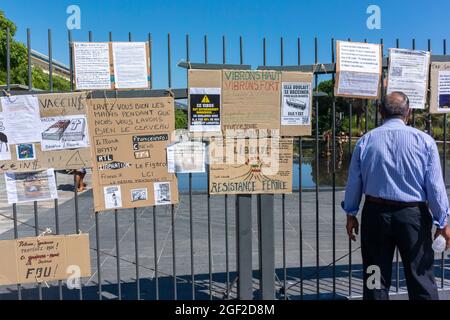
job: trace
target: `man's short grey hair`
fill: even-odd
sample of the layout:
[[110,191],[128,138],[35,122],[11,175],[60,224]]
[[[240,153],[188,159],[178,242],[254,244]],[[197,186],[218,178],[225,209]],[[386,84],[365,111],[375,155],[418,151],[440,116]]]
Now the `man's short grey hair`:
[[405,93],[397,91],[395,91],[385,96],[384,102],[382,105],[382,111],[386,118],[398,117],[407,118],[409,111],[409,99]]

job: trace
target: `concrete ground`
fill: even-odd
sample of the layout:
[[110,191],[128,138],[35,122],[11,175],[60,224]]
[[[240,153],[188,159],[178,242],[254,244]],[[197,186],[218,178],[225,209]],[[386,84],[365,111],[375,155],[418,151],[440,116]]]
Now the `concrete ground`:
[[[170,299],[174,298],[174,261],[173,246],[175,250],[175,270],[177,277],[177,298],[192,299],[189,195],[183,194],[179,205],[175,206],[174,213],[175,232],[173,234],[171,206],[156,207],[156,256],[158,272],[156,282],[154,244],[155,222],[153,218],[153,207],[137,209],[138,261],[136,269],[135,238],[135,224],[133,210],[120,210],[117,215],[118,229],[116,242],[115,215],[112,211],[98,214],[102,295],[103,299],[117,299],[119,294],[118,275],[120,270],[120,296],[124,299],[137,299],[136,272],[139,271],[140,299],[156,299],[156,285],[160,299]],[[336,210],[335,241],[333,241],[332,191],[322,189],[319,194],[319,244],[316,238],[316,198],[314,192],[306,191],[302,193],[302,242],[299,236],[299,193],[285,196],[285,255],[283,255],[283,229],[281,205],[281,196],[275,196],[275,248],[277,284],[277,297],[284,299],[284,284],[288,288],[286,298],[299,299],[303,290],[303,299],[333,299],[333,258],[337,261],[335,269],[335,298],[357,298],[361,296],[361,261],[359,242],[351,243],[351,249],[344,229],[345,217],[339,205],[343,197],[343,191],[336,191]],[[193,226],[193,261],[195,277],[194,290],[197,299],[209,299],[210,294],[215,298],[236,298],[235,276],[236,258],[234,196],[228,196],[228,252],[226,248],[225,196],[211,196],[211,243],[208,247],[207,194],[194,194],[192,198]],[[92,276],[83,280],[82,294],[84,299],[98,299],[98,280],[95,217],[93,212],[92,190],[80,194],[78,198],[80,231],[90,235]],[[73,176],[58,174],[59,194],[58,216],[60,233],[65,234],[75,233],[75,203],[72,188]],[[7,204],[3,181],[0,185],[0,240],[12,239],[14,235],[12,216],[12,206]],[[18,227],[18,237],[35,236],[33,203],[17,205]],[[40,229],[51,228],[55,233],[55,202],[49,201],[38,203],[38,221]],[[258,267],[258,234],[256,214],[256,197],[253,197],[253,237],[252,242],[255,298],[259,298]],[[59,299],[58,282],[49,284],[49,288],[42,284],[43,299]],[[17,299],[17,286],[0,286],[0,299]],[[24,285],[21,290],[22,299],[38,299],[37,285]],[[80,290],[69,290],[63,283],[62,294],[64,299],[79,299]],[[405,283],[402,279],[398,284],[398,292],[405,292]],[[438,283],[441,275],[440,261],[436,260]],[[394,264],[394,278],[392,292],[396,292],[396,269]],[[208,285],[210,270],[212,275],[212,286]],[[399,278],[403,279],[401,264]],[[171,244],[175,235],[175,247]],[[304,268],[299,268],[301,259]],[[333,257],[333,243],[336,249]],[[88,174],[87,183],[91,185]],[[444,279],[450,279],[446,273]],[[406,297],[398,294],[397,298]],[[446,280],[444,286],[450,285]],[[299,282],[302,274],[303,282]]]

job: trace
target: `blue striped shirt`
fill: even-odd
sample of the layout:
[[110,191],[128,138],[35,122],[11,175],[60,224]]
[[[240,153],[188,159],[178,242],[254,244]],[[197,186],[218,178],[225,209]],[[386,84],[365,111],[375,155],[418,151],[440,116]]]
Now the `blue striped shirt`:
[[362,194],[368,195],[385,199],[406,202],[427,201],[432,214],[434,223],[441,228],[445,227],[449,210],[448,198],[442,175],[439,153],[434,139],[426,133],[406,125],[402,120],[393,118],[385,121],[383,125],[369,132],[359,139],[352,156],[344,201],[341,207],[349,214],[354,215],[358,213]]

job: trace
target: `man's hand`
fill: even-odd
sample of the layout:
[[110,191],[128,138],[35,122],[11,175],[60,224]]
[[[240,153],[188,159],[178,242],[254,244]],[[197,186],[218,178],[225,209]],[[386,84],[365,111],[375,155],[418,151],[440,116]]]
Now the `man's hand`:
[[[352,215],[347,215],[347,219],[346,228],[349,239],[356,241],[356,237],[355,234],[358,235],[359,231],[359,225],[358,221],[356,217]],[[450,229],[449,231],[449,236],[450,234]],[[449,244],[450,242],[446,242]]]
[[[442,235],[446,241],[446,250],[450,248],[450,228],[447,224],[444,228],[445,229],[436,229],[435,236],[434,234],[434,239],[435,239],[440,235]],[[348,226],[348,221],[347,224]]]

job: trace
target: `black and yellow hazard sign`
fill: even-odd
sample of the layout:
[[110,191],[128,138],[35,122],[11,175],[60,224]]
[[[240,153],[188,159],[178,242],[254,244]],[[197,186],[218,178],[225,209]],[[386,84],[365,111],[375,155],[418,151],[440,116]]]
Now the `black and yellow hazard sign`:
[[221,88],[189,88],[189,127],[190,131],[199,132],[205,132],[220,131],[221,127],[220,115],[221,103]]

